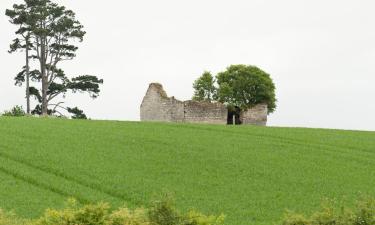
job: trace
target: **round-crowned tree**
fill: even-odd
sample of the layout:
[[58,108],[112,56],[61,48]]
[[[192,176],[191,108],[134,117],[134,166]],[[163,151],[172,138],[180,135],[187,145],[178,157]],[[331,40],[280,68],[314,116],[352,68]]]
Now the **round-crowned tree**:
[[215,85],[215,80],[211,73],[207,71],[205,71],[202,75],[202,76],[197,79],[193,84],[194,91],[193,100],[200,101],[206,101],[210,102],[214,100],[216,96],[215,95],[216,90]]
[[255,66],[243,65],[231,65],[223,72],[218,73],[217,78],[218,87],[217,94],[217,100],[228,105],[228,107],[239,107],[242,111],[261,103],[267,104],[268,108],[268,113],[274,112],[276,108],[275,86],[269,74],[268,74]]

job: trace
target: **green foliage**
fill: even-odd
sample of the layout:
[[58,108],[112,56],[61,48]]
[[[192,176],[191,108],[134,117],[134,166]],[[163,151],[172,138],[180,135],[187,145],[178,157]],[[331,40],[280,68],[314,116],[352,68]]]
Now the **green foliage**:
[[320,204],[321,196],[336,198],[345,195],[349,206],[357,197],[359,192],[375,196],[374,182],[372,178],[375,170],[375,132],[370,132],[312,129],[241,126],[235,127],[195,124],[144,123],[134,122],[70,120],[22,117],[0,117],[0,209],[13,210],[20,216],[37,218],[47,208],[63,208],[62,202],[69,197],[73,197],[82,204],[93,202],[108,202],[115,208],[123,207],[124,201],[128,207],[149,206],[149,200],[164,190],[173,193],[177,207],[183,213],[194,207],[200,212],[217,215],[225,212],[227,224],[235,225],[250,224],[258,225],[273,224],[279,221],[286,209],[298,209],[298,212],[306,213],[315,210]]
[[95,76],[87,75],[83,75],[74,78],[68,83],[66,88],[67,90],[71,90],[74,92],[85,92],[89,93],[92,98],[97,98],[100,92],[99,85],[103,83],[103,79],[99,79]]
[[2,115],[3,116],[21,117],[26,115],[25,111],[23,110],[22,106],[17,106],[19,105],[15,106],[9,111],[5,111]]
[[200,77],[194,82],[193,87],[195,91],[194,92],[193,100],[200,101],[206,101],[210,102],[216,98],[216,94],[215,81],[211,73],[207,71],[203,73],[201,77]]
[[[244,65],[230,65],[226,71],[218,73],[215,80],[210,72],[204,72],[203,75],[196,80],[193,85],[194,91],[193,100],[202,101],[208,101],[210,102],[214,100],[224,103],[230,108],[238,107],[242,110],[245,110],[258,104],[263,103],[268,104],[268,113],[274,112],[276,108],[275,86],[269,74],[266,73],[257,67]],[[214,85],[216,81],[218,88]]]
[[161,201],[155,201],[152,206],[149,212],[149,217],[152,222],[153,225],[178,225],[182,224],[182,217],[181,217],[179,212],[175,209],[173,201],[169,198],[166,198]]
[[269,74],[254,66],[240,65],[230,65],[225,72],[220,72],[217,76],[217,82],[219,86],[218,91],[218,100],[230,106],[236,106],[244,110],[257,104],[262,103],[267,103],[269,113],[275,112],[276,106],[275,86]]
[[40,218],[32,220],[23,220],[18,218],[13,214],[5,214],[0,209],[0,225],[224,225],[224,216],[207,216],[198,212],[190,212],[185,215],[178,213],[174,207],[165,201],[161,201],[155,205],[150,209],[141,208],[131,209],[123,207],[117,210],[112,211],[108,203],[87,204],[80,207],[74,199],[70,199],[67,206],[63,209],[47,209],[43,215]]
[[68,106],[67,111],[72,114],[74,114],[70,117],[73,119],[87,119],[87,116],[83,113],[84,112],[76,107],[74,108],[69,108]]
[[208,216],[194,210],[192,210],[185,216],[184,220],[183,225],[223,225],[224,223],[225,217],[224,215],[216,216],[210,215]]
[[[20,86],[26,81],[26,67],[25,65],[19,73],[18,73],[14,79],[15,81],[15,85]],[[41,80],[41,78],[40,71],[36,69],[36,70],[29,71],[29,75],[32,81],[36,81],[36,82]]]
[[148,217],[148,213],[146,209],[142,208],[135,209],[133,210],[126,208],[120,208],[112,213],[109,217],[108,221],[109,219],[108,225],[151,225],[151,223]]
[[[16,85],[20,86],[26,82],[26,90],[27,99],[32,95],[39,101],[32,113],[34,114],[53,115],[62,116],[61,109],[67,110],[67,108],[61,106],[63,102],[51,103],[58,97],[65,96],[69,91],[74,92],[84,92],[89,93],[92,98],[98,97],[100,92],[99,85],[103,84],[103,80],[91,75],[83,75],[69,78],[59,66],[62,61],[74,59],[78,48],[76,45],[77,41],[82,42],[86,33],[83,29],[83,25],[77,20],[74,12],[49,0],[24,0],[24,4],[14,4],[12,9],[6,9],[6,16],[8,16],[10,22],[18,27],[16,33],[17,37],[10,46],[10,53],[20,50],[28,49],[26,58],[35,60],[39,65],[28,73],[29,69],[28,60],[26,60],[26,66],[15,76]],[[30,78],[36,84],[32,87],[28,87]],[[85,114],[81,113],[81,118]],[[51,105],[54,109],[50,109]]]
[[[70,79],[66,77],[64,72],[59,68],[58,77],[63,82],[52,82],[48,89],[47,94],[51,100],[62,94],[65,95],[68,91],[77,92],[85,92],[89,94],[93,98],[98,98],[100,91],[99,85],[103,83],[103,79],[98,79],[97,77],[88,75],[80,76]],[[84,112],[76,107],[73,108],[69,107],[63,107],[60,105],[64,102],[60,102],[60,104],[49,104],[56,107],[52,109],[48,109],[47,112],[48,115],[55,115],[62,116],[63,114],[59,112],[61,108],[69,113],[73,114],[72,119],[88,119]],[[32,114],[42,115],[42,107],[41,105],[42,101],[42,97],[39,90],[33,87],[30,87],[30,95],[35,97],[35,98],[39,103],[32,112]]]
[[284,225],[375,225],[375,199],[370,197],[361,198],[361,199],[357,201],[356,207],[353,209],[349,208],[342,204],[338,206],[332,201],[324,201],[319,211],[315,212],[309,217],[291,212],[287,212],[281,224]]
[[92,204],[85,205],[82,207],[78,207],[75,200],[71,200],[67,208],[61,210],[51,209],[47,209],[44,215],[40,218],[36,220],[33,224],[38,225],[107,225],[109,218],[109,209],[110,209],[109,205],[104,203]]
[[287,212],[284,217],[282,224],[283,225],[309,225],[310,223],[310,221],[306,219],[303,215],[290,212]]
[[29,49],[33,47],[32,43],[29,41],[31,37],[32,25],[31,27],[30,21],[34,21],[32,16],[31,9],[28,5],[22,4],[14,4],[12,9],[6,9],[5,15],[9,18],[9,22],[12,24],[16,25],[18,29],[17,29],[15,33],[17,36],[10,45],[10,48],[9,53],[12,53],[20,50]]

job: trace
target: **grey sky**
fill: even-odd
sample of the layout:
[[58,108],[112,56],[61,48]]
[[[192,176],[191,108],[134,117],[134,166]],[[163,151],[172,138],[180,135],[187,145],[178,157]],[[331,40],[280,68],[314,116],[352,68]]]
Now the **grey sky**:
[[[171,0],[144,0],[130,1],[124,0],[88,1],[57,0],[62,4],[75,11],[79,19],[85,26],[87,33],[85,40],[80,46],[76,60],[65,63],[63,67],[69,75],[96,74],[105,80],[101,96],[94,101],[85,95],[65,100],[73,105],[80,105],[92,119],[139,120],[139,106],[149,82],[161,82],[168,93],[182,100],[191,98],[192,92],[192,83],[205,69],[216,73],[231,64],[247,64],[256,65],[272,75],[277,88],[278,107],[276,112],[269,117],[269,125],[278,126],[296,126],[375,130],[375,0],[226,0],[191,0],[187,1]],[[20,69],[23,63],[23,53],[10,55],[6,52],[9,44],[14,37],[15,27],[8,23],[3,11],[17,1],[0,0],[0,61],[1,65],[0,82],[0,112],[17,104],[24,104],[23,89],[14,86],[13,77]]]

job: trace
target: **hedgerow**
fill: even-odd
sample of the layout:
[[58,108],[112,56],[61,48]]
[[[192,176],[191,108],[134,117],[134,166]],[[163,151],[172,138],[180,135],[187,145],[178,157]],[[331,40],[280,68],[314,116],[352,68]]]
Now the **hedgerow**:
[[320,208],[321,209],[309,216],[302,214],[291,212],[287,212],[281,224],[284,225],[375,225],[375,199],[370,197],[361,197],[357,202],[354,208],[350,208],[343,205],[338,205],[333,201],[324,201]]
[[[0,225],[224,225],[224,215],[217,216],[204,214],[194,210],[182,213],[176,209],[172,201],[168,200],[156,201],[148,208],[141,208],[131,209],[124,206],[113,211],[108,203],[104,203],[88,204],[81,206],[73,199],[69,199],[67,203],[66,207],[62,209],[47,209],[43,215],[38,219],[30,220],[19,218],[13,213],[7,213],[0,209]],[[339,205],[332,201],[324,201],[320,209],[309,216],[288,211],[280,223],[282,225],[375,225],[375,198],[367,197],[362,197],[357,202],[354,208],[350,208],[343,205]]]
[[222,215],[218,216],[208,215],[192,210],[186,213],[182,213],[178,211],[170,200],[155,201],[150,208],[140,208],[132,209],[124,207],[114,210],[113,211],[108,203],[87,204],[80,207],[74,199],[70,199],[66,207],[62,209],[47,209],[43,215],[39,219],[29,220],[21,219],[10,213],[6,213],[0,210],[0,225],[224,225],[224,216]]

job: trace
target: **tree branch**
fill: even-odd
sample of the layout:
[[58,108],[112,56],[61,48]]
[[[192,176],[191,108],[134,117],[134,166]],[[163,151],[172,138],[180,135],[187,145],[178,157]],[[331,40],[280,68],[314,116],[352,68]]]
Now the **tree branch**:
[[48,106],[55,106],[53,110],[53,111],[57,111],[56,110],[57,107],[62,108],[66,110],[68,109],[59,105],[64,104],[64,102],[59,102],[56,104],[48,104]]

